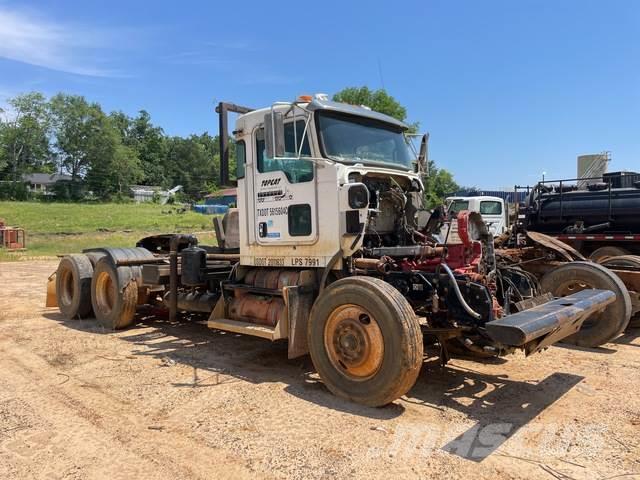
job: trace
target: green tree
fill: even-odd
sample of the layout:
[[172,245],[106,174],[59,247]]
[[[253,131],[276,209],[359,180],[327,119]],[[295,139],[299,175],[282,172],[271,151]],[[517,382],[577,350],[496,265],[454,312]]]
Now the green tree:
[[425,195],[427,208],[433,208],[444,203],[446,196],[458,190],[459,186],[455,182],[451,173],[444,169],[438,169],[435,165],[433,161],[429,161],[429,174],[425,180]]
[[213,148],[208,133],[203,136],[192,135],[186,138],[178,137],[171,137],[167,139],[168,150],[167,159],[170,170],[169,175],[172,185],[182,185],[184,194],[191,197],[198,197],[209,190],[211,181],[215,177],[214,158],[211,154]]
[[55,122],[55,145],[60,165],[71,174],[73,183],[83,177],[87,185],[96,196],[107,200],[116,194],[128,194],[128,186],[141,178],[143,172],[135,149],[123,144],[120,118],[113,118],[105,115],[98,103],[89,103],[81,96],[58,94],[51,101],[51,108]]
[[355,105],[363,105],[368,107],[377,112],[383,113],[404,122],[407,116],[406,108],[401,105],[397,100],[387,93],[384,89],[380,89],[373,91],[365,86],[360,87],[348,87],[333,95],[333,100],[339,102]]
[[170,180],[167,176],[167,151],[166,138],[162,129],[152,124],[150,114],[142,109],[134,119],[130,118],[121,112],[111,112],[110,117],[120,133],[123,144],[135,150],[140,161],[142,172],[140,182],[146,185],[157,185],[169,187]]
[[49,108],[46,98],[40,93],[32,92],[9,99],[9,111],[0,110],[0,173],[4,173],[3,177],[16,181],[20,181],[23,174],[33,172],[51,172],[54,167],[49,146],[51,126]]
[[122,144],[114,130],[106,130],[101,141],[93,145],[90,154],[93,158],[100,158],[101,160],[93,162],[86,175],[86,184],[95,195],[103,199],[110,199],[115,196],[120,197],[129,196],[129,186],[139,181],[144,176],[137,154],[135,150]]
[[55,148],[59,164],[72,176],[72,182],[87,174],[92,162],[97,163],[97,159],[104,153],[105,144],[109,139],[105,138],[106,117],[98,103],[88,103],[84,97],[60,93],[51,99],[51,107],[55,128]]

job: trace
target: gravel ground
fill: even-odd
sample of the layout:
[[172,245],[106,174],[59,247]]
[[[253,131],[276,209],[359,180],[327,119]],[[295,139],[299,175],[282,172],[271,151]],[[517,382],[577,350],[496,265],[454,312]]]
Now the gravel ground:
[[92,320],[65,321],[55,309],[44,308],[46,277],[55,269],[56,261],[0,263],[0,479],[110,478],[181,479],[212,478],[442,478],[593,479],[640,478],[640,330],[634,330],[601,349],[551,348],[528,359],[519,354],[486,364],[457,358],[442,368],[432,355],[426,358],[419,380],[406,397],[382,409],[365,408],[334,397],[322,386],[308,358],[287,361],[285,345],[211,330],[202,325],[141,318],[135,327],[115,333],[102,331]]

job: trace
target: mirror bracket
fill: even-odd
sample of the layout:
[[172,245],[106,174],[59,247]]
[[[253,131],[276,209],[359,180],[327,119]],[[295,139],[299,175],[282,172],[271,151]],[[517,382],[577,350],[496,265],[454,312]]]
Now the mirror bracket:
[[285,152],[284,119],[283,112],[278,112],[272,109],[270,112],[265,115],[264,120],[265,143],[266,147],[266,155],[270,158],[284,157]]

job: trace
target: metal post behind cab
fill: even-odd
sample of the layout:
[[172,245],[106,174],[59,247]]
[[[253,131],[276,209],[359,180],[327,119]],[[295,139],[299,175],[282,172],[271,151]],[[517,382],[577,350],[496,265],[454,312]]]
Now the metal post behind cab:
[[243,114],[253,111],[254,109],[247,107],[237,105],[232,103],[220,102],[215,110],[219,117],[219,135],[220,157],[220,186],[229,186],[229,151],[228,140],[229,136],[228,127],[228,112]]

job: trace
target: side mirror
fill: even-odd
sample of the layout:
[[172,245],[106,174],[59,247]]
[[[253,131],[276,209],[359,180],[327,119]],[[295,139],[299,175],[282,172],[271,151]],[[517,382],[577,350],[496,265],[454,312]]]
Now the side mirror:
[[429,133],[425,133],[422,138],[418,158],[418,164],[420,171],[422,171],[424,175],[428,175],[429,171],[428,147]]
[[266,150],[266,154],[269,158],[284,157],[285,151],[284,120],[283,113],[272,110],[264,116],[264,127]]

